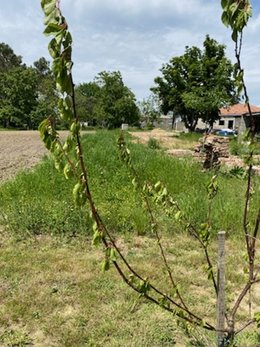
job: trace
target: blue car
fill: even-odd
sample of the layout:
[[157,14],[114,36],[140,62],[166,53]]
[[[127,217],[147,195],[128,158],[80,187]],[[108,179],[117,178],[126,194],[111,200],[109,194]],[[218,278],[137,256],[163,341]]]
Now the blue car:
[[219,130],[217,133],[217,135],[222,136],[232,136],[236,135],[236,132],[234,130],[230,129],[221,129],[223,130]]

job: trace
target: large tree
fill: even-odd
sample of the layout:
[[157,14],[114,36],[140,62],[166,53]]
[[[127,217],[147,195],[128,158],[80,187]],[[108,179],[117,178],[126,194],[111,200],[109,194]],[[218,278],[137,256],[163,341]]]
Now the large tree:
[[4,63],[0,72],[0,125],[7,127],[13,127],[32,128],[36,129],[41,121],[48,116],[55,114],[57,99],[57,94],[55,90],[55,82],[48,62],[44,57],[33,63],[33,67],[28,67],[22,63],[21,57],[17,56],[7,44],[0,44],[0,61]]
[[33,109],[30,115],[31,125],[32,128],[38,128],[38,126],[42,120],[49,116],[56,116],[57,111],[56,108],[58,98],[56,88],[56,86],[53,74],[50,68],[50,64],[43,56],[33,63],[33,65],[37,75],[37,95],[38,93],[37,101],[37,105],[35,109]]
[[135,101],[135,97],[133,93],[124,83],[120,72],[118,71],[111,72],[103,71],[98,74],[92,82],[79,85],[76,89],[77,102],[81,119],[86,120],[98,125],[110,128],[117,128],[123,123],[127,123],[131,125],[139,124],[140,113]]
[[186,47],[184,55],[172,58],[169,63],[165,64],[161,69],[162,77],[155,78],[155,82],[156,86],[150,89],[159,97],[161,104],[161,109],[166,114],[170,111],[181,117],[186,127],[190,131],[194,131],[199,118],[211,126],[219,117],[219,109],[224,105],[233,103],[239,101],[235,89],[234,79],[232,78],[234,67],[231,62],[225,55],[225,46],[218,43],[217,41],[206,36],[202,50],[197,47]]
[[94,82],[89,82],[87,83],[83,83],[78,85],[75,90],[76,96],[77,113],[78,113],[80,120],[89,122],[93,125],[97,125],[99,121],[99,117],[96,111],[99,100],[100,92],[100,87]]
[[14,68],[7,72],[0,74],[0,121],[4,127],[8,127],[12,126],[17,127],[26,127],[31,128],[31,120],[30,116],[32,111],[36,108],[37,104],[38,91],[37,90],[38,84],[36,70],[22,66],[20,67]]
[[17,67],[21,66],[22,62],[22,60],[21,56],[17,56],[9,45],[5,43],[0,43],[0,73],[5,72],[15,67]]

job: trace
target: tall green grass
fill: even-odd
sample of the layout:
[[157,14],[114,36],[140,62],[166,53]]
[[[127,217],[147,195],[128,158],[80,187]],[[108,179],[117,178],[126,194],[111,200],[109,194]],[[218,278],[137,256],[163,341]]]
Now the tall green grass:
[[[0,187],[0,207],[2,222],[8,230],[19,235],[47,233],[51,234],[72,236],[79,233],[84,234],[90,234],[91,224],[87,207],[80,209],[75,207],[72,198],[73,180],[68,181],[59,173],[55,170],[51,159],[45,158],[43,162],[32,171],[20,173],[16,178]],[[140,194],[133,189],[127,168],[120,160],[116,143],[119,132],[99,131],[95,134],[88,134],[83,139],[86,160],[89,172],[91,189],[99,211],[110,228],[118,233],[128,231],[143,234],[149,230],[148,222],[142,202]],[[202,172],[201,167],[189,159],[181,159],[169,157],[161,151],[158,152],[141,145],[132,143],[128,137],[129,145],[135,167],[142,181],[148,180],[154,183],[159,180],[163,182],[192,222],[198,225],[205,221],[207,213],[207,199],[206,186],[213,174]],[[226,230],[229,234],[238,235],[242,234],[242,223],[246,180],[219,174],[219,193],[214,202],[213,215],[213,231]],[[174,221],[167,217],[164,211],[157,209],[157,216],[161,223],[161,228],[171,233],[181,231],[181,227]],[[260,203],[260,185],[256,183],[252,206],[252,221],[254,221],[257,207]]]
[[[233,138],[232,138],[229,144],[229,146],[231,154],[236,155],[242,157],[249,155],[249,154],[251,150],[246,142],[240,137],[239,138],[235,137]],[[258,136],[255,144],[254,153],[254,154],[259,155],[260,153],[260,140]]]

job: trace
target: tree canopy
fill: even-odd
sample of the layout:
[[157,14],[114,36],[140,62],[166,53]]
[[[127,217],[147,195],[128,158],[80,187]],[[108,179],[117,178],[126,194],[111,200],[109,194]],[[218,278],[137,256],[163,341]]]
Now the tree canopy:
[[37,74],[32,68],[18,67],[12,69],[7,73],[0,74],[0,89],[1,93],[0,106],[0,119],[4,127],[14,126],[23,127],[31,127],[30,116],[31,111],[37,107]]
[[31,68],[22,63],[22,58],[16,55],[11,47],[4,43],[0,43],[0,126],[6,127],[33,128],[37,128],[40,122],[49,115],[55,113],[57,95],[56,97],[55,84],[52,73],[49,66],[49,62],[43,57],[34,63]]
[[110,128],[115,128],[120,127],[122,123],[127,123],[131,125],[135,125],[139,123],[140,113],[135,101],[135,97],[133,93],[124,83],[120,72],[118,71],[111,72],[103,71],[98,74],[92,82],[81,84],[76,88],[76,97],[79,115],[81,119],[91,122],[92,124]]
[[22,63],[22,59],[21,56],[17,56],[9,45],[4,43],[0,43],[0,72],[5,72],[15,67],[19,67]]
[[219,117],[219,109],[225,105],[234,103],[238,101],[233,77],[234,67],[231,62],[225,55],[225,46],[220,44],[215,40],[211,38],[207,35],[203,45],[203,51],[197,47],[186,47],[185,52],[182,56],[174,57],[166,64],[161,69],[162,77],[156,77],[155,82],[156,86],[150,89],[159,97],[161,104],[161,110],[166,114],[170,111],[181,117],[186,127],[191,131],[195,130],[199,118],[211,126]]
[[[49,116],[56,116],[58,93],[54,79],[53,73],[50,67],[50,63],[43,57],[34,62],[33,66],[29,67],[22,63],[22,58],[16,55],[11,47],[4,43],[0,43],[0,126],[7,127],[31,128],[33,129],[37,128],[41,121]],[[92,82],[84,83],[77,86],[76,91],[77,110],[81,121],[87,121],[94,125],[111,128],[119,127],[123,123],[127,123],[131,125],[135,125],[139,123],[140,113],[135,101],[135,97],[131,90],[124,83],[120,71],[109,72],[103,71],[98,74]],[[66,121],[59,121],[65,125]]]
[[149,127],[153,128],[155,122],[159,121],[160,115],[160,110],[158,97],[153,94],[148,97],[137,103],[141,113],[141,120]]

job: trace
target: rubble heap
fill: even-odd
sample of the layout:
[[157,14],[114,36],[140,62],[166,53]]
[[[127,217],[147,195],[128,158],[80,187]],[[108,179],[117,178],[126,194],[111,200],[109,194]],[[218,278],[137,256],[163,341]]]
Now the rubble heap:
[[193,156],[203,164],[203,169],[209,169],[217,167],[220,165],[220,158],[229,158],[229,138],[215,136],[213,135],[206,135],[199,140],[199,144],[195,147]]

